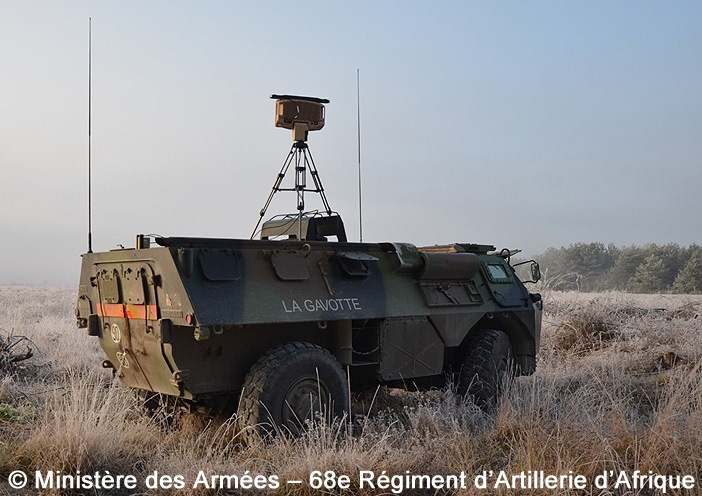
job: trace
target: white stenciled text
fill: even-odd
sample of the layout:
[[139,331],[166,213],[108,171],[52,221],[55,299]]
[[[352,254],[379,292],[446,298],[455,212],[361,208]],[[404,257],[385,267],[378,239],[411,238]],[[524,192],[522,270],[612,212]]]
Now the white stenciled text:
[[329,298],[327,299],[307,299],[299,301],[294,299],[289,301],[281,300],[283,308],[286,313],[307,312],[337,312],[358,311],[363,310],[358,298]]

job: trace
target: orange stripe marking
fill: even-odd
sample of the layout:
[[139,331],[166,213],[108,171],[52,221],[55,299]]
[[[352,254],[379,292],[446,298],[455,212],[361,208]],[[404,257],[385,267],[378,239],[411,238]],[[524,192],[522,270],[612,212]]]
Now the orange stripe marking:
[[97,304],[97,315],[104,317],[108,317],[125,318],[125,316],[130,319],[153,320],[157,320],[157,305],[126,305],[110,303],[104,303],[102,304]]

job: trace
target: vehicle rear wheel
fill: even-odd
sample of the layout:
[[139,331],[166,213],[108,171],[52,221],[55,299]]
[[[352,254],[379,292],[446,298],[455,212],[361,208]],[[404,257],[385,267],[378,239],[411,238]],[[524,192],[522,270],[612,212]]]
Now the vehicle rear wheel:
[[319,346],[310,343],[297,342],[286,344],[273,349],[264,354],[252,368],[244,380],[238,412],[238,423],[245,439],[274,436],[281,432],[297,436],[303,432],[307,423],[316,420],[320,415],[327,420],[343,416],[349,409],[349,396],[346,376],[340,364],[330,352]]
[[483,410],[491,413],[496,410],[500,394],[509,375],[511,364],[511,346],[508,336],[502,331],[487,329],[482,329],[472,333],[469,339],[459,375],[458,388],[459,394],[471,397],[477,406]]

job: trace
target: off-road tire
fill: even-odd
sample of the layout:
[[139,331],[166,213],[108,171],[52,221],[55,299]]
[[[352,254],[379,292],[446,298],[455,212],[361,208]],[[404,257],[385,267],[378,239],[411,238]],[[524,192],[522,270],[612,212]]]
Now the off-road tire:
[[242,438],[249,443],[281,434],[300,435],[304,430],[307,422],[314,421],[321,415],[325,419],[342,418],[349,408],[349,397],[347,379],[342,366],[330,352],[320,346],[303,342],[293,342],[274,348],[265,353],[253,366],[244,380],[238,411],[238,423]]
[[499,397],[510,375],[511,367],[511,346],[508,336],[502,331],[487,329],[481,329],[473,333],[469,337],[458,380],[458,393],[471,398],[477,406],[488,413],[494,413],[497,408]]

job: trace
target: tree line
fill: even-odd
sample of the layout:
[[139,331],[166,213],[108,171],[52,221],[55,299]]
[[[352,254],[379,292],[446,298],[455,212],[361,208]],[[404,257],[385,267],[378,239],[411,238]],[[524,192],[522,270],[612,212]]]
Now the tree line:
[[673,243],[664,245],[648,244],[641,246],[627,246],[622,248],[597,242],[572,244],[568,247],[550,248],[535,258],[541,266],[543,285],[548,288],[560,290],[577,290],[585,292],[595,292],[611,290],[617,290],[641,293],[657,293],[661,292],[695,294],[702,294],[702,246],[693,244],[685,248]]

